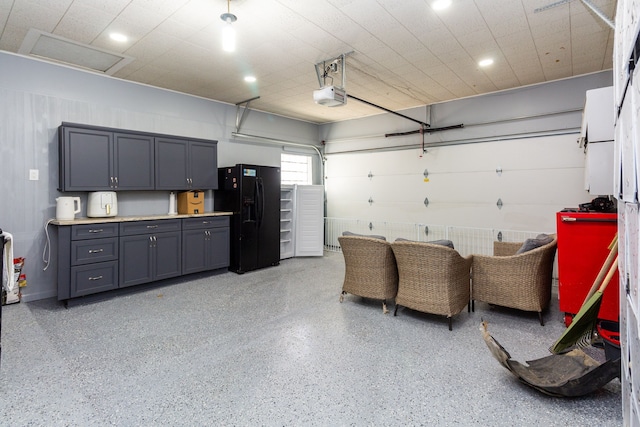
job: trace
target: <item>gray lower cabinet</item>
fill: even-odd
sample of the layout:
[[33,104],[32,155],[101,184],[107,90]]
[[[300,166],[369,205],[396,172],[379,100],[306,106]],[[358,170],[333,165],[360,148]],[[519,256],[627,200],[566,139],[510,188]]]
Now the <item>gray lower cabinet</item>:
[[171,220],[141,221],[120,223],[120,287],[125,287],[175,277],[182,274],[181,261],[181,219]]
[[77,297],[114,289],[118,287],[118,261],[110,261],[112,262],[95,263],[97,264],[75,266],[71,268],[72,276],[70,297]]
[[183,267],[182,272],[186,274],[226,267],[229,267],[229,242],[230,236],[229,221],[229,217],[226,216],[222,217],[206,217],[183,219],[182,244],[182,263]]
[[96,293],[175,277],[186,274],[229,267],[230,224],[228,215],[154,220],[144,220],[57,226],[58,236],[57,258],[58,272],[58,300],[66,300]]
[[118,239],[118,223],[98,223],[70,226],[58,226],[58,299],[63,300],[118,288],[118,260],[119,256]]

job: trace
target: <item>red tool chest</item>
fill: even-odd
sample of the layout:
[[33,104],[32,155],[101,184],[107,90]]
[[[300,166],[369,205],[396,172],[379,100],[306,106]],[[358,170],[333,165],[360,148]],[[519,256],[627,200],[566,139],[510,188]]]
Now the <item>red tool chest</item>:
[[[565,323],[567,327],[571,322],[572,318],[580,309],[588,292],[592,285],[609,253],[608,247],[615,236],[617,229],[617,214],[613,213],[561,211],[556,214],[558,244],[557,245],[559,288],[559,309],[565,313]],[[617,271],[604,292],[598,318],[615,322],[619,322],[619,276]]]

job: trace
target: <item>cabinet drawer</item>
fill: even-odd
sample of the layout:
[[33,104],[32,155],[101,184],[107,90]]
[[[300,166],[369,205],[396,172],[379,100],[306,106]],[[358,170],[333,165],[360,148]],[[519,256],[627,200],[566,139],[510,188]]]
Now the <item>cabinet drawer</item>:
[[97,239],[73,241],[71,243],[71,265],[78,265],[116,260],[118,259],[118,237],[113,238]]
[[97,238],[118,237],[118,223],[98,223],[94,224],[85,224],[72,226],[71,239],[72,240],[95,239]]
[[144,221],[126,222],[120,223],[120,235],[123,236],[129,235],[150,234],[171,231],[181,231],[181,219],[173,219],[171,220],[156,220]]
[[183,230],[199,229],[203,229],[221,227],[229,227],[229,216],[215,216],[213,217],[186,218],[181,221],[183,221],[182,226]]
[[70,297],[76,297],[118,288],[118,265],[117,261],[108,261],[110,262],[97,263],[72,267],[71,270],[71,286]]

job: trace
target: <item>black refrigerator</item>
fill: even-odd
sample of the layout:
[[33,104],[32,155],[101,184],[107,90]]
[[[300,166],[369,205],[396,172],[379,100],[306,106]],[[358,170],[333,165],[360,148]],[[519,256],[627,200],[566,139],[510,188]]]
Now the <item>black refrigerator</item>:
[[242,164],[238,164],[234,166],[219,168],[219,189],[214,191],[214,207],[216,211],[223,211],[234,212],[231,221],[230,270],[240,274],[246,272],[266,267],[278,265],[280,258],[280,200],[281,176],[279,167],[262,166]]

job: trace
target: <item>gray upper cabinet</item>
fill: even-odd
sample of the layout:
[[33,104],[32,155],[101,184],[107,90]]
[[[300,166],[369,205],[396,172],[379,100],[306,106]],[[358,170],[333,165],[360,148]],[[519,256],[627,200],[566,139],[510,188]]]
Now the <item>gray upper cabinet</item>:
[[62,123],[59,129],[59,191],[186,190],[198,190],[217,189],[217,141],[183,138],[164,135],[68,123]]
[[156,180],[156,190],[197,190],[218,189],[217,162],[217,142],[158,137],[155,142]]
[[114,133],[114,166],[115,190],[150,190],[154,189],[154,138],[151,136],[120,133]]
[[202,141],[190,141],[190,158],[189,160],[191,180],[191,188],[203,190],[208,189],[218,189],[217,152],[217,143],[206,142]]
[[154,190],[154,137],[152,136],[115,132],[101,128],[67,126],[63,124],[59,131],[60,171],[59,190],[64,191],[137,190]]
[[59,157],[60,161],[59,176],[59,191],[91,191],[111,189],[111,180],[113,168],[113,133],[94,129],[87,129],[61,126],[59,133]]
[[161,190],[176,190],[189,189],[189,172],[188,168],[189,148],[188,141],[184,140],[165,138],[156,138],[155,151],[156,175],[156,189]]

